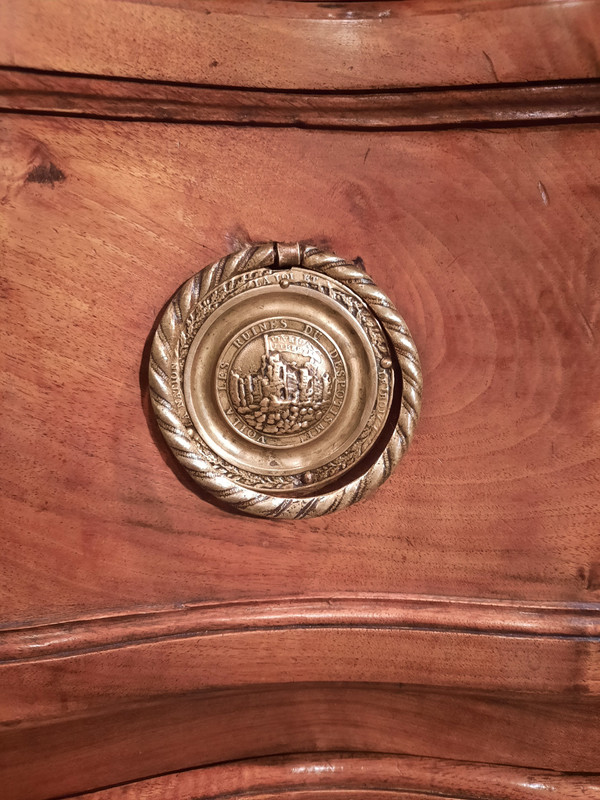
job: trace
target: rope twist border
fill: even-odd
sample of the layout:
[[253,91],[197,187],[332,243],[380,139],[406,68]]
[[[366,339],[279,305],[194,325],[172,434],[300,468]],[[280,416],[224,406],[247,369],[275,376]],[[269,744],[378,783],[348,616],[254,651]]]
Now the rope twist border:
[[252,515],[276,519],[300,519],[323,515],[345,508],[369,495],[386,480],[406,452],[412,439],[421,408],[422,374],[417,349],[406,324],[389,299],[355,263],[346,261],[329,252],[310,245],[300,247],[300,267],[317,272],[338,281],[364,301],[383,327],[395,353],[402,376],[402,390],[397,421],[389,440],[379,457],[361,476],[334,490],[313,496],[278,496],[264,493],[239,485],[223,474],[222,467],[199,450],[185,406],[177,403],[170,377],[177,359],[180,339],[191,311],[214,290],[235,276],[258,269],[274,267],[278,260],[276,242],[251,245],[238,252],[228,255],[194,275],[172,297],[160,321],[155,334],[149,362],[149,383],[151,400],[159,429],[177,460],[197,483],[208,492],[239,510]]

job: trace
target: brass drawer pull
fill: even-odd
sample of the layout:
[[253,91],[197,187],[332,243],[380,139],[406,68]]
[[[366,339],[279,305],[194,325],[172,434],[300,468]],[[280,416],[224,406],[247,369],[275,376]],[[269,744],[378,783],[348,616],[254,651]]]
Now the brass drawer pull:
[[272,518],[301,518],[316,516],[347,507],[376,489],[389,475],[408,448],[420,410],[422,376],[416,347],[404,322],[389,300],[360,268],[328,252],[300,244],[268,243],[249,246],[203,269],[184,284],[170,301],[156,331],[150,361],[151,398],[159,427],[176,457],[196,482],[218,498],[247,513]]

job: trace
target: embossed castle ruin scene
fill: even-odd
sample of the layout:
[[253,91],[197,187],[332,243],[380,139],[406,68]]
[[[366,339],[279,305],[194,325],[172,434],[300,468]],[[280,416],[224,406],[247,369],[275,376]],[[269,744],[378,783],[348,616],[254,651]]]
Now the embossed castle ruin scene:
[[290,345],[290,340],[298,337],[277,336],[272,338],[266,333],[262,339],[264,346],[264,354],[260,356],[260,363],[256,371],[240,373],[232,369],[229,374],[229,394],[232,404],[245,423],[258,431],[276,435],[292,434],[308,428],[322,418],[330,406],[333,392],[332,376],[324,357],[306,340],[299,346]]

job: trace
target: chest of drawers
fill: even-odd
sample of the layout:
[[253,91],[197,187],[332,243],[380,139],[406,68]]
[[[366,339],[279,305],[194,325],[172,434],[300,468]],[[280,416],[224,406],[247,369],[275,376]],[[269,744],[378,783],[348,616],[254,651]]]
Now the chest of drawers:
[[[90,793],[99,800],[233,796],[325,798],[588,798],[600,793],[600,549],[599,545],[600,85],[597,80],[600,10],[598,2],[465,3],[145,2],[6,0],[0,11],[0,88],[2,167],[2,566],[0,570],[0,773],[4,798],[40,800]],[[166,300],[190,274],[249,241],[313,241],[351,259],[358,257],[405,317],[421,354],[424,385],[422,416],[411,450],[399,468],[373,496],[331,516],[290,521],[236,515],[198,490],[165,446],[150,409],[147,373],[152,336]]]

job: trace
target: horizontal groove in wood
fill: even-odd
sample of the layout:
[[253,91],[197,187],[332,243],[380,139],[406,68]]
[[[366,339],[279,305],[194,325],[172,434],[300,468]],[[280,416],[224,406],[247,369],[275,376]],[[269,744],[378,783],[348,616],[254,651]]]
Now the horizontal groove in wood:
[[289,628],[410,628],[418,630],[447,631],[476,634],[485,633],[509,636],[522,636],[574,638],[600,636],[600,607],[596,604],[557,604],[436,597],[387,595],[383,596],[340,596],[328,598],[301,598],[194,605],[131,613],[125,612],[103,617],[0,629],[0,661],[32,658],[37,659],[137,642],[221,632],[237,632]]
[[91,800],[130,800],[162,796],[182,800],[194,797],[200,800],[213,800],[217,798],[250,796],[265,799],[288,797],[298,800],[316,800],[325,797],[379,798],[383,795],[400,800],[411,800],[418,797],[442,797],[463,800],[529,800],[546,797],[574,800],[595,797],[600,790],[600,775],[581,775],[407,756],[325,753],[297,755],[226,764],[159,777],[86,795]]
[[446,127],[509,124],[538,124],[544,121],[592,120],[600,118],[600,81],[569,82],[545,85],[468,88],[463,89],[441,88],[418,91],[385,91],[334,93],[312,92],[284,92],[177,85],[128,80],[115,80],[2,69],[0,73],[0,111],[140,121],[271,125],[297,127],[312,127],[390,129],[424,127]]

